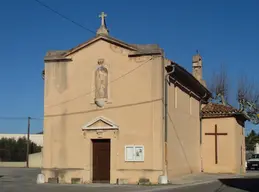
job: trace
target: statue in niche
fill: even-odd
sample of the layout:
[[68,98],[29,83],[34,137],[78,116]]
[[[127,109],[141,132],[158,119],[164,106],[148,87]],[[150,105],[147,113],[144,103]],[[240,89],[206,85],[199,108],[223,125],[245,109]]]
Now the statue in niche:
[[107,68],[106,68],[102,65],[100,65],[97,69],[95,73],[95,98],[96,100],[101,99],[107,99],[108,97],[108,72]]

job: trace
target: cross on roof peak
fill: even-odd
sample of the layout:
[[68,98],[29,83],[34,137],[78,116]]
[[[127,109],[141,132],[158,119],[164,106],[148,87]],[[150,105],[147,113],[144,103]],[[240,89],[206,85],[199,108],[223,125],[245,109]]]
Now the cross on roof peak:
[[97,32],[97,34],[103,34],[108,35],[109,32],[106,26],[105,17],[107,17],[107,13],[106,15],[104,12],[101,12],[100,16],[99,14],[99,18],[101,18],[101,25]]
[[100,13],[99,18],[101,18],[101,24],[102,26],[105,25],[105,19],[107,16],[108,15],[103,12],[101,12],[101,15]]

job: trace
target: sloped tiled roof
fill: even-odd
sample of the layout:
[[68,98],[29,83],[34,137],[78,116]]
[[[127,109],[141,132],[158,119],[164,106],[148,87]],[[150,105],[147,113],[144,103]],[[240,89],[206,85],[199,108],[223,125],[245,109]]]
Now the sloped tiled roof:
[[212,103],[208,103],[207,105],[202,108],[202,116],[205,117],[217,117],[230,116],[243,115],[239,110],[229,105],[218,104]]

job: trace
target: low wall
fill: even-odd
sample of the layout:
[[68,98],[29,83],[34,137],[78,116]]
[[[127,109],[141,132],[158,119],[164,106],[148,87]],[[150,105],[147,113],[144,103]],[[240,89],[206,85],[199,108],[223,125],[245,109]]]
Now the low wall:
[[31,154],[29,156],[29,167],[32,168],[41,168],[42,166],[42,152],[37,153]]
[[[32,168],[41,168],[42,166],[42,152],[38,153],[30,154],[29,157],[29,167]],[[0,162],[0,167],[14,167],[19,168],[26,167],[26,162]]]
[[0,167],[18,167],[16,168],[26,167],[26,162],[0,162]]

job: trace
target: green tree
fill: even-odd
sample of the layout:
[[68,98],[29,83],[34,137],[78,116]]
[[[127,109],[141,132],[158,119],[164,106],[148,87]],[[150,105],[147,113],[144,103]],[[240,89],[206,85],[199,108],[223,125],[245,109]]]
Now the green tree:
[[254,147],[256,143],[259,143],[259,135],[253,130],[246,136],[245,140],[246,144],[246,150],[254,150]]
[[[0,161],[11,161],[13,162],[26,161],[27,147],[27,140],[24,136],[23,138],[19,138],[16,142],[16,140],[12,138],[4,138],[0,139]],[[41,147],[30,141],[30,154],[39,152],[41,151]]]

